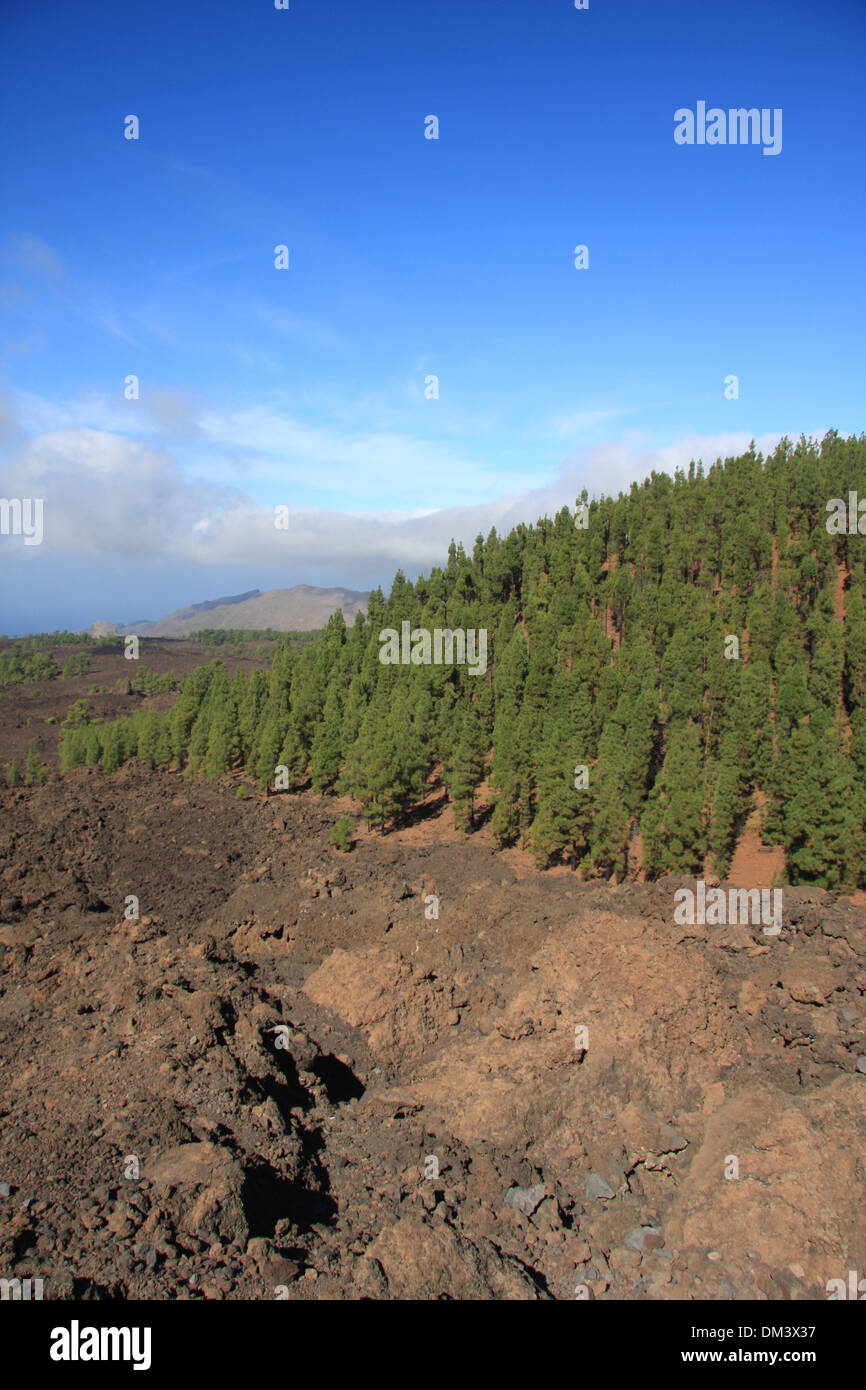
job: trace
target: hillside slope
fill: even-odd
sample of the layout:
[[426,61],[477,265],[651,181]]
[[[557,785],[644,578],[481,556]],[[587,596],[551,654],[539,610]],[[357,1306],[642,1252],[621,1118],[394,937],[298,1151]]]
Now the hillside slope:
[[180,637],[204,628],[213,629],[225,628],[254,630],[301,631],[321,628],[335,612],[340,611],[348,623],[365,610],[367,594],[339,587],[327,588],[297,584],[292,587],[249,592],[205,602],[179,609],[157,620],[119,626],[117,632]]
[[[761,842],[783,849],[788,881],[850,891],[866,884],[866,555],[859,531],[835,528],[833,500],[866,495],[866,439],[829,434],[820,442],[784,440],[766,460],[755,452],[650,478],[616,498],[604,498],[500,536],[478,537],[471,555],[452,543],[446,565],[411,583],[398,571],[389,594],[370,592],[366,620],[348,628],[338,613],[319,639],[301,651],[281,642],[267,678],[258,672],[232,682],[218,664],[196,673],[160,724],[144,720],[70,735],[63,752],[67,767],[98,759],[106,772],[143,751],[152,765],[187,767],[192,775],[216,776],[241,764],[263,785],[349,794],[369,823],[385,830],[405,820],[437,780],[446,789],[461,829],[471,833],[486,813],[480,790],[486,782],[491,829],[500,846],[527,846],[539,864],[572,863],[584,876],[627,877],[638,855],[647,875],[700,872],[706,859],[724,876],[746,824],[757,813]],[[434,639],[446,629],[460,632],[467,650],[437,651]]]

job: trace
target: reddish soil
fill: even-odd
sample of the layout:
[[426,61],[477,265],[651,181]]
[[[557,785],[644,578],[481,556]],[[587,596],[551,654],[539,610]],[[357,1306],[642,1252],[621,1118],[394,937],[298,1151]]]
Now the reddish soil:
[[779,846],[767,846],[762,843],[757,827],[760,812],[755,812],[750,818],[738,842],[726,880],[734,886],[767,888],[784,881],[785,869],[784,849]]
[[[495,852],[486,829],[461,840],[433,788],[427,813],[396,834],[358,833],[352,853],[338,854],[328,836],[345,805],[313,794],[237,797],[237,782],[195,783],[129,763],[111,780],[91,769],[0,795],[0,1278],[43,1277],[46,1298],[263,1299],[824,1299],[827,1281],[861,1268],[866,1242],[866,1073],[866,923],[862,906],[819,890],[785,889],[782,932],[767,936],[760,926],[677,925],[674,892],[689,881],[584,885],[568,870],[540,875],[521,851]],[[770,883],[772,856],[760,854],[749,831],[731,875],[737,882]],[[52,684],[47,710],[87,692]],[[129,894],[139,898],[139,918],[124,915]]]

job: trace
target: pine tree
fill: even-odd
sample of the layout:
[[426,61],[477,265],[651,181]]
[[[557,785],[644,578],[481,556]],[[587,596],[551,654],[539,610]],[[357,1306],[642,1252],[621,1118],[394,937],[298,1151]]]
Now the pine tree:
[[192,726],[189,737],[187,766],[191,774],[199,774],[203,768],[208,751],[212,719],[211,706],[206,703],[202,706]]
[[161,722],[158,715],[152,710],[144,710],[137,713],[135,719],[138,734],[137,745],[137,756],[151,763],[151,767],[155,766],[156,760],[156,752]]
[[248,767],[260,786],[264,788],[274,783],[276,767],[281,761],[279,756],[284,737],[284,733],[279,719],[275,712],[270,712],[259,731]]
[[530,833],[530,848],[537,865],[544,868],[551,862],[563,858],[575,863],[582,862],[589,852],[589,838],[593,820],[593,794],[588,763],[578,757],[581,752],[570,727],[563,719],[550,716],[539,760],[536,809]]
[[100,765],[104,774],[110,776],[117,771],[123,761],[119,721],[102,726],[99,734],[101,751]]
[[350,852],[353,846],[353,834],[356,828],[354,821],[349,817],[343,817],[339,818],[332,828],[329,837],[330,843],[342,852],[346,853]]
[[183,767],[187,760],[191,730],[197,716],[199,705],[193,690],[185,687],[180,694],[168,717],[168,729],[172,762],[179,768]]
[[24,781],[27,786],[46,781],[47,769],[42,763],[39,757],[35,741],[31,741],[26,757],[24,771]]
[[660,872],[695,873],[701,869],[705,847],[703,776],[701,772],[701,747],[697,727],[692,721],[675,723],[669,728],[667,747],[661,772],[651,791],[641,821],[641,831],[644,837],[645,863],[648,872],[655,874]]
[[729,869],[738,836],[748,814],[750,797],[747,773],[740,756],[740,743],[733,729],[723,737],[719,762],[716,766],[712,797],[708,843],[714,870],[721,877],[725,877]]
[[623,743],[623,731],[621,726],[610,720],[604,729],[599,745],[598,760],[590,775],[594,793],[595,814],[592,828],[590,857],[593,869],[622,881],[626,873],[631,820],[629,809],[628,760]]
[[307,756],[305,744],[300,732],[294,711],[292,711],[279,752],[278,764],[287,769],[289,789],[293,790],[301,786],[306,778],[307,766]]
[[381,681],[354,744],[349,751],[341,787],[361,801],[363,818],[383,831],[387,822],[399,818],[409,804],[420,796],[424,785],[424,754],[408,713],[405,685],[399,683],[390,694],[386,683]]
[[816,884],[827,889],[852,891],[863,877],[863,809],[850,759],[847,755],[838,727],[831,725],[818,740],[809,725],[803,722],[793,735],[786,769],[788,797],[785,816],[785,843],[787,863],[792,882]]
[[312,742],[310,757],[311,778],[313,789],[320,794],[332,789],[338,777],[342,760],[342,727],[340,693],[339,685],[334,681],[329,689],[320,723],[317,727]]
[[239,756],[240,744],[240,735],[236,710],[230,696],[227,695],[215,711],[211,720],[204,763],[205,774],[211,779],[215,779],[229,770]]
[[163,768],[168,767],[172,760],[172,753],[168,720],[162,716],[159,720],[154,757],[154,764],[156,768]]
[[238,718],[242,749],[245,762],[250,763],[259,724],[267,698],[267,682],[263,673],[256,669],[251,672],[238,702]]
[[494,676],[496,711],[494,722],[491,786],[495,797],[491,826],[492,833],[500,844],[511,843],[516,837],[520,829],[522,801],[525,809],[525,780],[524,749],[521,744],[518,725],[524,684],[528,667],[525,638],[522,630],[518,628],[512,634]]
[[101,754],[101,746],[97,729],[91,725],[84,730],[84,764],[89,767],[99,765]]
[[461,712],[457,735],[445,771],[445,779],[454,812],[455,825],[459,833],[465,833],[473,829],[475,794],[483,775],[486,752],[486,739],[482,720],[475,704],[465,704]]
[[80,727],[74,727],[67,730],[61,739],[59,746],[61,769],[66,772],[84,764],[86,760],[86,733],[90,731]]

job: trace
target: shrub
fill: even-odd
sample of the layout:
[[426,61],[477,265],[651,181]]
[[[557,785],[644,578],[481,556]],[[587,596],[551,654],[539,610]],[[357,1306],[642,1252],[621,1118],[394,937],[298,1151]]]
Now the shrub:
[[332,828],[330,835],[330,842],[334,847],[343,852],[349,852],[353,846],[353,837],[356,826],[354,821],[349,817],[344,816],[337,821]]
[[24,781],[26,785],[31,785],[44,782],[48,774],[48,766],[42,763],[39,757],[35,741],[32,741],[28,749],[24,771]]

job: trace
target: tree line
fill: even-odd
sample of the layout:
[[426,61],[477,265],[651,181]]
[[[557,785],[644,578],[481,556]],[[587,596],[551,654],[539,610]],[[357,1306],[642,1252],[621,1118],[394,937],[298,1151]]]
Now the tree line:
[[[755,451],[650,477],[614,497],[576,499],[579,508],[476,540],[471,554],[452,542],[446,564],[413,582],[398,571],[387,598],[378,588],[349,628],[337,612],[316,639],[299,646],[283,634],[268,669],[229,676],[218,659],[193,671],[166,714],[146,709],[101,727],[81,720],[62,739],[63,766],[99,765],[109,774],[130,756],[212,778],[241,767],[261,785],[349,794],[368,823],[386,830],[440,785],[445,788],[461,831],[476,829],[483,811],[499,845],[526,845],[540,866],[569,862],[586,875],[624,876],[633,864],[640,835],[642,866],[651,874],[700,871],[706,858],[724,875],[748,816],[757,811],[763,843],[783,846],[790,880],[849,891],[865,882],[864,789],[866,778],[864,538],[827,532],[827,502],[855,490],[866,496],[866,438],[828,434],[822,441],[784,439],[766,459]],[[382,665],[379,632],[406,621],[416,628],[485,629],[491,656],[486,673],[472,676],[465,666]]]

